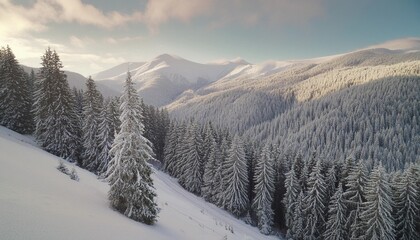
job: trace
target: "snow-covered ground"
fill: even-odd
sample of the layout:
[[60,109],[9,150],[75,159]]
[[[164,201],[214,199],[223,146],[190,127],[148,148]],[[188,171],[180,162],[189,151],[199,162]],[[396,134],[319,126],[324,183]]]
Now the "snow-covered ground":
[[[147,240],[200,239],[279,239],[273,236],[265,236],[259,233],[257,228],[247,225],[226,212],[206,202],[181,188],[174,179],[159,171],[154,174],[154,180],[158,196],[158,204],[161,209],[157,225],[149,226],[133,221],[110,209],[107,198],[108,184],[97,180],[96,175],[76,167],[80,179],[78,183],[56,169],[58,165],[58,158],[36,147],[32,139],[18,134],[0,126],[0,239],[8,240],[27,239],[35,240],[62,239],[86,239],[93,240],[118,239],[122,240],[137,239]],[[70,171],[72,166],[66,163]]]

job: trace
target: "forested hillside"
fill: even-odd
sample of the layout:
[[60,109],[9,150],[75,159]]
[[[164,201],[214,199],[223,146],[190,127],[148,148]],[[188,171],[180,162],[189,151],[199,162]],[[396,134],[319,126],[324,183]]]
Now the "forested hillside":
[[420,52],[412,52],[392,51],[384,49],[374,49],[352,53],[318,64],[299,65],[267,77],[256,79],[239,79],[218,82],[194,92],[169,105],[168,108],[172,116],[179,119],[193,119],[203,124],[209,122],[218,127],[227,128],[233,133],[237,133],[255,141],[269,140],[280,147],[283,151],[290,150],[296,152],[303,151],[303,155],[308,156],[311,148],[329,160],[342,160],[350,156],[368,161],[367,166],[372,166],[374,161],[382,161],[386,169],[400,169],[405,163],[414,162],[419,153],[416,147],[419,137],[419,120],[420,62]]
[[420,127],[420,76],[396,76],[376,80],[363,85],[354,86],[325,96],[319,99],[298,104],[272,120],[250,128],[245,134],[249,138],[261,140],[270,139],[284,150],[289,149],[300,152],[306,155],[310,154],[309,149],[316,150],[318,154],[329,160],[343,160],[348,157],[368,160],[367,166],[371,167],[375,161],[381,161],[388,170],[395,170],[402,169],[406,163],[413,162],[419,157]]
[[[308,64],[292,66],[287,70],[266,77],[252,78],[241,77],[233,80],[225,81],[221,80],[199,90],[186,94],[167,106],[172,116],[183,119],[193,118],[203,123],[209,121],[217,125],[225,127],[240,133],[257,124],[272,119],[284,111],[300,102],[314,99],[335,91],[379,79],[395,76],[420,76],[420,52],[405,53],[400,51],[380,50],[366,50],[360,52],[352,53],[318,64]],[[356,57],[360,57],[360,61],[355,61]]]

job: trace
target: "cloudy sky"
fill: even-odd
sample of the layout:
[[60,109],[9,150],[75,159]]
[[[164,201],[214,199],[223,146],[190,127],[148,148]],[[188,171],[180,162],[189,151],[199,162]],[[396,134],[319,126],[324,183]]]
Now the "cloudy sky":
[[144,61],[163,53],[175,54],[197,62],[209,62],[214,60],[241,57],[252,63],[262,62],[266,60],[283,60],[309,58],[341,53],[400,38],[420,37],[420,0],[414,0],[175,0],[0,0],[0,46],[10,45],[21,63],[39,68],[40,58],[48,45],[57,50],[66,68],[87,75],[100,71],[126,61]]

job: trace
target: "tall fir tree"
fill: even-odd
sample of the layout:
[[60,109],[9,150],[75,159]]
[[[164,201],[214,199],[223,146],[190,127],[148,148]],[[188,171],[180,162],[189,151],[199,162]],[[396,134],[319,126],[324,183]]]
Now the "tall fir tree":
[[325,218],[327,210],[328,205],[326,192],[327,190],[326,188],[325,177],[322,173],[322,164],[321,160],[317,160],[314,168],[313,168],[307,183],[308,187],[308,192],[305,201],[305,208],[304,210],[307,215],[307,220],[305,228],[305,239],[321,239],[325,228]]
[[210,141],[211,143],[211,147],[209,156],[204,168],[203,181],[202,187],[201,190],[201,195],[208,201],[212,201],[213,197],[214,197],[216,185],[214,184],[216,183],[215,179],[217,172],[218,163],[220,163],[220,149],[218,144],[214,138],[213,137]]
[[347,179],[351,172],[355,167],[356,162],[355,161],[352,157],[350,157],[346,159],[343,165],[342,171],[341,174],[341,178],[343,182],[343,191],[346,191],[347,189]]
[[204,124],[202,135],[203,143],[202,149],[203,161],[206,164],[209,160],[212,149],[212,141],[215,140],[215,136],[213,127],[211,123],[211,122]]
[[120,101],[118,97],[114,97],[111,99],[111,103],[110,107],[112,114],[111,113],[112,117],[113,126],[115,134],[117,134],[120,130],[121,124],[120,117],[121,113],[119,108],[120,104]]
[[35,134],[37,140],[44,149],[53,154],[71,161],[77,160],[77,116],[75,110],[75,102],[67,81],[67,77],[62,70],[63,65],[57,53],[48,48],[42,58],[42,66],[39,71],[36,83],[34,114],[36,127]]
[[347,221],[346,214],[347,211],[345,201],[343,194],[342,184],[340,184],[330,201],[329,205],[328,216],[328,220],[326,224],[326,230],[323,235],[325,240],[344,240],[348,239],[348,234],[346,226]]
[[253,201],[253,208],[256,213],[258,222],[258,226],[261,233],[266,234],[270,234],[272,230],[274,213],[271,206],[273,201],[275,176],[274,164],[270,149],[270,145],[268,142],[264,147],[258,160],[255,171],[255,175],[254,179],[255,183],[255,197]]
[[374,168],[367,183],[365,193],[366,201],[363,205],[363,211],[361,215],[361,218],[365,225],[365,239],[380,240],[395,240],[395,228],[394,224],[395,224],[392,214],[392,209],[393,203],[391,193],[391,189],[384,169],[380,163],[379,165]]
[[174,176],[175,166],[177,161],[176,156],[179,137],[178,125],[174,123],[172,123],[169,128],[169,131],[166,137],[166,140],[164,154],[164,162],[163,167],[164,171],[168,173],[169,175]]
[[247,164],[245,156],[245,152],[243,142],[240,137],[236,135],[233,140],[230,150],[229,156],[227,160],[227,165],[229,166],[226,172],[228,181],[227,182],[227,186],[224,194],[225,198],[224,203],[226,209],[232,213],[237,217],[244,216],[249,207],[248,190],[248,175]]
[[77,163],[79,166],[83,166],[83,160],[81,156],[81,155],[83,151],[83,144],[82,140],[83,132],[82,133],[83,121],[84,117],[83,116],[83,98],[84,92],[82,89],[78,89],[74,87],[72,90],[75,101],[76,122],[76,127],[77,131],[76,132],[77,138],[76,136],[77,142],[77,151],[76,149],[77,156],[76,154]]
[[224,207],[225,196],[224,194],[227,187],[228,182],[228,178],[226,173],[229,166],[227,163],[227,160],[229,155],[229,151],[231,144],[231,140],[229,135],[227,134],[223,134],[225,135],[221,135],[222,139],[220,145],[220,155],[221,155],[219,164],[218,165],[216,177],[216,184],[217,188],[215,190],[214,199],[215,197],[214,203],[218,206],[222,208]]
[[97,173],[98,168],[100,164],[99,157],[100,150],[99,146],[100,140],[98,137],[99,133],[99,129],[100,113],[102,109],[102,101],[103,101],[101,93],[97,90],[96,85],[93,79],[89,77],[86,82],[87,89],[84,93],[83,98],[83,117],[84,115],[82,130],[83,134],[82,138],[83,146],[82,159],[83,157],[83,167],[89,170],[89,171]]
[[173,165],[172,176],[176,177],[180,183],[181,184],[182,184],[182,180],[181,176],[183,175],[184,165],[185,167],[186,156],[189,149],[188,144],[188,140],[187,123],[183,122],[177,126],[176,134],[178,137],[176,146],[174,152],[172,164]]
[[363,238],[364,232],[363,222],[361,219],[362,205],[365,201],[364,194],[364,190],[366,185],[367,179],[367,175],[365,166],[362,161],[358,161],[349,171],[346,178],[344,180],[346,183],[346,190],[343,194],[345,201],[347,211],[346,215],[348,220],[347,224],[347,228],[349,231],[349,235],[351,240],[355,240]]
[[295,172],[295,166],[293,163],[291,170],[287,173],[286,174],[286,180],[285,182],[286,192],[283,199],[283,203],[285,207],[286,211],[285,215],[286,225],[288,227],[287,234],[287,239],[291,238],[293,239],[295,235],[294,231],[293,230],[295,209],[297,205],[297,200],[298,196],[301,191],[300,185],[298,181],[298,179]]
[[[245,143],[245,152],[247,161],[248,175],[248,180],[249,184],[248,189],[248,197],[251,202],[254,197],[254,183],[255,167],[257,160],[258,156],[257,149],[254,142],[252,142],[248,139]],[[254,215],[251,207],[251,213],[250,211],[251,216]]]
[[112,120],[112,104],[110,100],[107,100],[103,106],[103,109],[100,114],[98,129],[98,135],[99,143],[98,150],[99,148],[98,160],[97,160],[99,164],[97,170],[98,174],[101,175],[105,174],[112,156],[110,154],[110,150],[112,146],[115,136],[115,131],[114,126]]
[[305,194],[306,189],[305,188],[306,184],[306,180],[304,176],[305,164],[301,153],[297,153],[295,157],[293,165],[294,165],[296,177],[298,180],[302,190]]
[[20,66],[9,46],[5,47],[7,48],[1,50],[0,65],[0,124],[12,130],[25,134],[33,133],[33,118],[31,113],[32,103],[32,93],[30,92],[29,85],[26,74]]
[[302,190],[301,190],[296,200],[296,206],[294,207],[293,218],[293,223],[290,227],[290,232],[288,231],[286,238],[287,239],[294,239],[299,240],[304,239],[304,226],[306,217],[303,211],[305,204],[305,196]]
[[211,202],[212,202],[219,206],[222,206],[224,198],[223,194],[224,190],[223,177],[223,160],[222,145],[227,143],[223,140],[220,144],[216,142],[216,145],[214,149],[212,158],[214,159],[215,163],[215,171],[214,178],[212,184],[212,193]]
[[157,109],[157,113],[156,115],[157,119],[156,130],[155,128],[156,139],[154,144],[156,151],[156,159],[164,163],[164,152],[166,140],[167,135],[168,135],[170,124],[170,120],[168,111],[165,109],[160,109],[162,110]]
[[181,177],[180,178],[180,183],[189,191],[196,194],[200,194],[201,190],[202,180],[204,168],[203,163],[203,159],[201,147],[202,147],[202,142],[201,135],[197,123],[193,122],[189,127],[187,133],[186,144],[186,151],[184,157],[184,163]]
[[420,196],[416,184],[419,180],[416,174],[415,169],[412,164],[402,175],[399,181],[395,182],[396,193],[397,197],[395,202],[396,212],[396,220],[395,218],[396,226],[396,239],[404,240],[415,239],[420,239],[420,233],[417,231],[416,226],[420,221]]
[[150,141],[143,137],[144,130],[144,126],[141,121],[142,117],[142,111],[139,98],[135,89],[129,72],[128,71],[123,94],[121,97],[121,114],[120,118],[121,122],[121,129],[117,135],[110,151],[113,156],[109,164],[107,174],[110,185],[109,198],[112,207],[132,219],[148,224],[153,224],[156,220],[158,212],[158,208],[155,199],[156,195],[151,177],[152,169],[148,161],[153,160],[153,154]]

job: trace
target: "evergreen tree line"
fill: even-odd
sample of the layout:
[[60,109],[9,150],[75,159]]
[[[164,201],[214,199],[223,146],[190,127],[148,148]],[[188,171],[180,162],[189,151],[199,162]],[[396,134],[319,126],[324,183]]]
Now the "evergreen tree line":
[[0,124],[10,129],[23,134],[31,134],[34,130],[33,115],[31,111],[34,99],[32,94],[33,92],[35,79],[33,71],[30,76],[21,68],[12,51],[8,45],[6,48],[1,48],[0,51]]
[[[111,186],[109,193],[110,205],[128,217],[152,225],[156,220],[157,214],[159,210],[155,201],[155,193],[151,176],[152,170],[149,162],[162,155],[166,136],[166,131],[169,120],[166,110],[159,110],[151,106],[147,106],[139,99],[130,75],[128,74],[123,95],[119,98],[105,99],[98,90],[93,79],[89,77],[86,83],[86,91],[75,89],[71,90],[67,81],[67,77],[62,70],[63,66],[57,52],[48,48],[42,58],[42,66],[37,74],[32,71],[30,75],[25,74],[9,47],[0,49],[0,123],[11,129],[24,134],[34,133],[37,141],[43,149],[70,162],[77,162],[78,165],[107,179]],[[149,136],[150,141],[143,136]]]
[[[33,70],[28,74],[24,72],[9,46],[0,49],[0,124],[15,131],[25,134],[34,134],[38,142],[46,151],[72,162],[76,162],[80,166],[100,175],[105,173],[111,157],[109,151],[116,134],[120,129],[120,121],[119,98],[104,98],[97,88],[94,80],[89,77],[86,82],[86,90],[74,89],[70,90],[66,76],[62,70],[63,66],[58,54],[49,48],[42,57],[42,66],[36,75]],[[151,141],[157,159],[162,160],[164,146],[169,118],[167,111],[158,109],[141,102],[142,116],[145,127],[144,136]]]
[[381,163],[374,166],[372,170],[368,171],[363,161],[356,161],[350,158],[343,162],[327,162],[314,157],[304,162],[300,156],[297,156],[291,165],[290,169],[285,175],[285,181],[284,185],[286,189],[283,199],[285,211],[285,221],[287,228],[286,239],[336,239],[344,240],[349,239],[353,240],[360,239],[366,240],[371,239],[419,239],[420,221],[419,215],[420,209],[420,164],[410,164],[406,169],[394,172],[387,173]]
[[245,141],[238,135],[232,135],[228,130],[216,128],[210,123],[203,126],[192,120],[188,122],[172,122],[165,147],[165,155],[163,168],[165,172],[178,179],[179,183],[187,190],[202,197],[207,201],[227,210],[237,217],[242,219],[251,224],[258,226],[262,234],[270,234],[274,225],[276,208],[272,206],[277,198],[276,182],[279,178],[273,148],[269,143],[260,150],[249,141]]
[[226,210],[250,224],[258,226],[263,234],[272,234],[275,228],[285,233],[288,239],[419,239],[420,185],[420,164],[410,164],[403,170],[387,172],[380,161],[376,161],[370,172],[362,160],[358,161],[349,158],[345,161],[330,161],[321,157],[313,150],[308,157],[267,143],[263,147],[237,135],[232,135],[228,130],[215,127],[210,123],[202,125],[192,120],[187,122],[172,122],[166,143],[163,170],[178,180],[185,189]]
[[272,120],[252,127],[243,135],[258,141],[268,140],[277,144],[283,150],[289,149],[296,152],[302,151],[307,157],[311,153],[302,150],[315,148],[319,154],[331,161],[342,160],[352,156],[356,159],[364,159],[369,170],[380,160],[387,171],[396,171],[405,167],[416,161],[420,153],[419,143],[420,139],[420,82],[420,76],[395,76],[340,90],[319,99],[297,104]]

